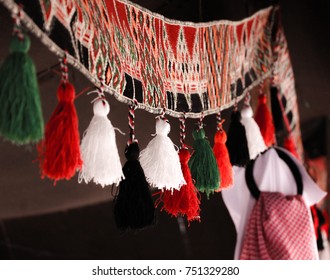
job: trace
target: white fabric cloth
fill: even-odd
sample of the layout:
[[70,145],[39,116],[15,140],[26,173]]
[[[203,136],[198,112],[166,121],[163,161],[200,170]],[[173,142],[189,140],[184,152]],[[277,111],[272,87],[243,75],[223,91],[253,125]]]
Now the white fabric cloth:
[[[287,165],[278,155],[274,148],[270,148],[269,150],[257,158],[254,167],[253,174],[257,185],[260,191],[282,192],[285,195],[293,195],[297,193],[297,187],[291,171]],[[255,203],[255,200],[250,193],[245,180],[245,168],[234,166],[234,184],[232,188],[224,189],[221,193],[226,206],[234,223],[237,235],[234,259],[238,259],[241,251],[242,241],[246,225],[251,213],[251,211]],[[312,179],[308,174],[303,165],[287,151],[282,149],[285,152],[293,159],[302,175],[303,185],[303,198],[307,205],[310,206],[321,200],[326,194]]]

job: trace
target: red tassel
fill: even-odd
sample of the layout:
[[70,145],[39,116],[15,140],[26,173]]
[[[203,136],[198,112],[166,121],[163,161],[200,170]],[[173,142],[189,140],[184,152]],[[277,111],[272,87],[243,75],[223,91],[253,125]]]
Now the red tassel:
[[184,178],[188,184],[181,186],[180,190],[173,189],[173,193],[171,190],[166,190],[164,191],[161,199],[163,200],[163,209],[173,216],[177,217],[179,214],[186,215],[188,221],[197,220],[201,220],[199,215],[200,211],[200,201],[198,197],[198,192],[193,183],[188,163],[191,155],[188,149],[182,148],[179,152],[179,156],[182,170]]
[[258,104],[255,115],[255,120],[257,123],[259,127],[265,143],[267,147],[269,147],[275,144],[275,132],[273,120],[272,115],[267,105],[267,99],[265,94],[260,94],[258,100]]
[[292,137],[292,136],[288,135],[290,136],[287,136],[284,140],[283,147],[290,152],[298,159],[300,159],[299,155],[298,155],[296,146]]
[[214,137],[214,145],[213,150],[218,166],[221,179],[220,188],[218,191],[220,191],[225,188],[232,186],[233,182],[233,172],[228,151],[226,146],[227,136],[225,131],[221,129],[221,130],[217,131]]
[[46,176],[56,181],[62,179],[69,179],[74,176],[76,171],[81,169],[82,163],[80,152],[80,139],[78,127],[78,118],[74,104],[75,92],[73,85],[68,82],[62,82],[57,90],[58,104],[48,122],[45,129],[45,138],[43,142],[38,145],[40,162],[40,166],[42,174],[42,179]]

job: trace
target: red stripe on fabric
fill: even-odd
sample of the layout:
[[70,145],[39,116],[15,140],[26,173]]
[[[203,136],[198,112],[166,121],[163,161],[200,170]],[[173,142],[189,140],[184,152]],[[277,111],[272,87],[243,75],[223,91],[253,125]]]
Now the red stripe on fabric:
[[196,34],[197,32],[197,28],[185,26],[184,25],[183,29],[187,46],[190,57],[192,60],[193,54],[193,50]]
[[235,29],[236,31],[237,36],[239,45],[241,45],[242,41],[242,35],[243,31],[244,23],[237,25]]
[[177,25],[173,25],[171,24],[165,23],[166,33],[167,31],[168,39],[169,43],[175,56],[176,58],[177,56],[177,45],[180,28],[181,27]]

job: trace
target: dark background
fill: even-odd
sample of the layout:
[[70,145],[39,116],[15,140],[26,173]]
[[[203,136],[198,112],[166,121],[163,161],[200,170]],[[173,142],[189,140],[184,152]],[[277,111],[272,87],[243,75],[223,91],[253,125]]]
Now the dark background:
[[[172,218],[157,209],[158,221],[157,225],[139,232],[131,232],[121,233],[114,225],[111,188],[104,188],[91,184],[78,184],[76,177],[69,181],[60,181],[55,187],[50,180],[41,180],[38,165],[35,161],[37,154],[34,146],[15,146],[1,138],[0,148],[0,258],[5,259],[232,259],[235,245],[235,230],[219,193],[212,195],[208,201],[203,194],[202,201],[201,222],[192,222],[189,227],[183,219]],[[315,133],[310,124],[322,120],[328,126],[330,99],[328,95],[330,87],[329,71],[330,59],[329,51],[330,47],[329,32],[330,2],[326,0],[303,0],[299,1],[280,1],[284,28],[286,33],[296,80],[296,84],[303,136],[311,138]],[[222,19],[239,20],[274,1],[174,0],[135,0],[138,4],[170,18],[197,22]],[[46,122],[56,105],[56,91],[60,78],[56,73],[51,71],[39,76],[39,80],[44,116]],[[136,134],[141,149],[146,146],[154,132],[154,115],[140,110],[136,114]],[[41,72],[57,63],[58,59],[32,36],[32,47],[30,53],[36,64],[37,70]],[[1,42],[0,47],[0,61],[7,55],[12,26],[10,14],[0,5]],[[127,131],[127,106],[120,103],[112,97],[108,97],[111,108],[109,117],[115,126]],[[77,99],[76,105],[79,116],[80,133],[86,129],[92,117],[91,96],[83,95]],[[78,92],[91,85],[80,73],[70,67],[70,78]],[[206,117],[206,132],[212,144],[216,125],[214,116]],[[177,119],[169,118],[172,128],[170,136],[174,143],[179,144],[179,123]],[[123,152],[128,137],[117,134],[117,144],[124,164]],[[187,143],[192,145],[191,131],[197,120],[187,120]]]

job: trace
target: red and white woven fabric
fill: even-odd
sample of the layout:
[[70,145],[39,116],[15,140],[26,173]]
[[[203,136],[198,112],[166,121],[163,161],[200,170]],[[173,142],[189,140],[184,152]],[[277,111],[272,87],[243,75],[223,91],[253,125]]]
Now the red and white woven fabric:
[[251,213],[244,237],[240,259],[245,260],[311,260],[318,259],[318,255],[315,246],[315,235],[311,217],[308,209],[301,195],[292,195],[286,196],[278,192],[261,192],[259,197]]

